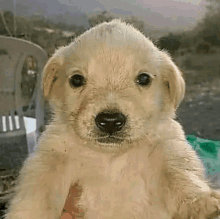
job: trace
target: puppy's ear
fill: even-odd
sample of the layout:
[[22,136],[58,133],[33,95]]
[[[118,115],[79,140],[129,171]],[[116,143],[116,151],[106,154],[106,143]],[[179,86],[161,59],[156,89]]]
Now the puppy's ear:
[[163,65],[162,69],[163,73],[163,81],[165,89],[167,90],[170,98],[171,104],[173,104],[174,108],[176,109],[184,98],[185,90],[185,84],[182,74],[178,68],[167,54],[163,54]]
[[62,56],[62,52],[63,48],[61,49],[59,49],[48,61],[44,68],[43,74],[44,72],[43,81],[43,93],[45,98],[48,99],[50,98],[50,95],[55,84],[58,80],[60,76],[58,73],[62,68],[64,61],[64,57]]

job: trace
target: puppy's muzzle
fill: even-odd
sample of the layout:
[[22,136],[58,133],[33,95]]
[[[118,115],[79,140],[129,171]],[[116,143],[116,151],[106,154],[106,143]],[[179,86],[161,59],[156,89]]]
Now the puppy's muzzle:
[[96,116],[95,121],[96,125],[101,131],[111,135],[112,134],[121,130],[125,124],[126,120],[125,116],[121,113],[100,113]]

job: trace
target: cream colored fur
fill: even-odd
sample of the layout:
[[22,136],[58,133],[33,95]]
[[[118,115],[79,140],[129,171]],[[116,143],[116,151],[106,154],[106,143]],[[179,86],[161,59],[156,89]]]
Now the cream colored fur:
[[[114,20],[109,23],[103,23],[87,31],[66,47],[60,48],[47,63],[44,70],[44,80],[43,85],[45,97],[49,99],[54,111],[54,119],[43,134],[35,151],[26,161],[21,171],[16,193],[9,207],[6,219],[57,219],[61,217],[61,213],[70,187],[77,182],[84,188],[78,205],[85,211],[85,219],[186,219],[190,218],[203,219],[214,216],[220,213],[220,193],[211,189],[204,178],[204,169],[201,162],[192,148],[186,141],[185,136],[180,124],[174,120],[175,116],[175,111],[184,97],[185,84],[181,73],[166,52],[158,50],[153,43],[133,27],[118,20]],[[122,142],[99,143],[97,129],[94,119],[96,115],[104,110],[112,111],[116,109],[126,115],[127,120],[121,137]],[[77,71],[86,78],[85,86],[78,88],[72,88],[69,83],[69,78]],[[142,87],[136,83],[136,77],[141,72],[146,72],[153,78],[149,86]]]

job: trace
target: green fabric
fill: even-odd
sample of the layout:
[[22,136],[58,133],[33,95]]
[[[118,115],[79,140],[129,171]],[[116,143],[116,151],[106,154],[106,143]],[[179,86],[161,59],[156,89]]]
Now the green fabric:
[[220,174],[220,141],[215,141],[199,138],[195,136],[191,135],[187,135],[187,140],[195,151],[196,151],[198,155],[201,159],[206,169],[206,173],[208,176],[212,176],[218,174]]

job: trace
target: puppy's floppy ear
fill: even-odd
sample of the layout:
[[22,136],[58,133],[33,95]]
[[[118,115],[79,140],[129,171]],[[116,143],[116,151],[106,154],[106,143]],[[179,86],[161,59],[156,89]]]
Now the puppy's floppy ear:
[[162,67],[163,75],[163,81],[165,88],[168,92],[170,99],[172,105],[173,103],[174,108],[176,109],[184,98],[185,90],[185,84],[182,74],[178,68],[167,54],[163,53],[163,63]]
[[43,93],[45,98],[48,99],[52,90],[53,87],[55,83],[58,79],[59,75],[58,74],[59,70],[61,69],[64,62],[64,58],[62,55],[63,48],[61,48],[50,58],[44,68],[43,85]]

